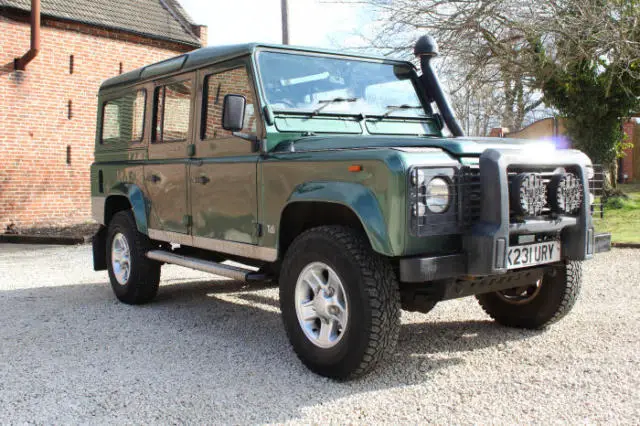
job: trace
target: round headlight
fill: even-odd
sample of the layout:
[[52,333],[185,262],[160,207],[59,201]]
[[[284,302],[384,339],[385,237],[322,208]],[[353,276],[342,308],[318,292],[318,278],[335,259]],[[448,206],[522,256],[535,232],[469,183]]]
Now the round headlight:
[[440,177],[434,177],[429,183],[426,188],[426,204],[428,209],[433,213],[443,213],[449,208],[450,200],[450,194],[449,183],[444,179]]

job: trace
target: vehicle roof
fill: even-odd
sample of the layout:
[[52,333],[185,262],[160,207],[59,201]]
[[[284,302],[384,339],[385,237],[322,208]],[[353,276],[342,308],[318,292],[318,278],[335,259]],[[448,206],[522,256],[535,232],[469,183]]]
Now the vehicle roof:
[[308,47],[258,43],[246,43],[233,45],[213,46],[198,49],[163,61],[148,65],[126,73],[105,80],[100,87],[100,91],[120,87],[132,85],[144,81],[183,71],[195,69],[226,60],[252,54],[257,48],[276,49],[286,51],[320,53],[343,56],[360,59],[377,60],[396,63],[402,63],[413,66],[412,62],[379,56],[363,55],[332,50]]

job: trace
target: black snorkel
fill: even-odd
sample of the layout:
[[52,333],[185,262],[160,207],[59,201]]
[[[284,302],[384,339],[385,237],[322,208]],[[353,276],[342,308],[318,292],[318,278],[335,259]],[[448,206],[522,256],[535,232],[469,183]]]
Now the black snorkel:
[[438,47],[436,42],[430,35],[426,35],[419,38],[414,47],[414,54],[420,58],[422,73],[420,78],[426,90],[427,98],[435,102],[442,117],[447,127],[452,134],[457,137],[464,136],[464,132],[458,122],[446,96],[442,90],[439,80],[431,64],[431,59],[438,55]]

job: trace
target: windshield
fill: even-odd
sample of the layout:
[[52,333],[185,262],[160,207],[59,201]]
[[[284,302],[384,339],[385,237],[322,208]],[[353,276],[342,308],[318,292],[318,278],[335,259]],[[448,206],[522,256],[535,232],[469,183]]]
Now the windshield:
[[259,52],[258,59],[262,85],[267,102],[276,112],[296,112],[316,114],[343,114],[385,117],[422,118],[427,117],[411,80],[412,69],[408,66],[339,58],[308,56],[299,54],[268,52]]

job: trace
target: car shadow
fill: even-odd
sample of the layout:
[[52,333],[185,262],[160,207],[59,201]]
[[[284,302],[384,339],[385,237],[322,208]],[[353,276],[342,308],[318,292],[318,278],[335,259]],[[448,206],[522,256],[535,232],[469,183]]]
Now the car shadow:
[[[14,410],[42,404],[15,384],[23,377],[37,377],[43,384],[52,380],[47,374],[56,374],[56,393],[81,400],[90,394],[92,415],[115,416],[130,414],[125,403],[112,413],[113,400],[135,394],[162,409],[167,422],[188,418],[189,407],[196,406],[201,410],[209,410],[212,422],[282,422],[301,418],[303,409],[358,394],[426,382],[440,371],[465,362],[465,353],[515,340],[527,339],[537,334],[498,327],[489,321],[432,321],[425,315],[425,322],[403,324],[399,342],[392,359],[367,376],[350,382],[336,382],[313,374],[298,361],[290,348],[280,319],[277,294],[271,283],[247,283],[216,279],[185,282],[178,280],[164,281],[155,302],[141,306],[129,306],[117,302],[106,282],[4,291],[0,292],[0,324],[13,324],[0,329],[0,357],[11,366],[4,390],[0,387],[0,399],[15,399]],[[90,420],[90,412],[79,411],[76,421]],[[221,395],[233,403],[220,404]],[[129,417],[133,422],[146,420]]]

